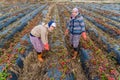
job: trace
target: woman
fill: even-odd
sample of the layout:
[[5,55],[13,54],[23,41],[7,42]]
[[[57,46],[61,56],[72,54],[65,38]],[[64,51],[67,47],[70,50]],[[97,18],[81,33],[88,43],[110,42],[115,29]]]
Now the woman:
[[79,12],[77,8],[74,8],[72,11],[71,19],[70,20],[67,24],[67,28],[65,32],[65,35],[69,34],[67,33],[70,32],[70,41],[71,45],[74,49],[73,58],[71,59],[75,59],[78,53],[78,47],[80,39],[81,34],[85,41],[87,38],[86,37],[85,24],[83,18]]
[[42,57],[42,52],[45,50],[49,50],[48,37],[48,33],[52,31],[53,31],[56,26],[56,23],[53,21],[51,21],[47,24],[43,23],[40,25],[36,26],[31,30],[30,35],[30,40],[33,46],[36,51],[38,56],[38,60],[41,62],[43,62],[44,61]]

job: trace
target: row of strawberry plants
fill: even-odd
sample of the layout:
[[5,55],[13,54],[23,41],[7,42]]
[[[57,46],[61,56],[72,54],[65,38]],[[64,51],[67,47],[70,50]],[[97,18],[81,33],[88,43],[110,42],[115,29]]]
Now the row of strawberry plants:
[[10,68],[14,63],[15,65],[15,61],[18,56],[15,54],[11,54],[9,50],[8,51],[5,49],[1,49],[0,52],[1,53],[0,60],[0,79],[3,80],[8,79],[6,78],[11,78],[11,76],[8,72],[8,68],[9,70]]
[[[14,5],[6,6],[3,8],[3,10],[1,9],[1,13],[6,15],[3,15],[2,17],[0,17],[0,21],[3,20],[8,17],[7,16],[9,13],[6,14],[4,13],[4,11],[6,8],[5,7],[9,8],[10,6],[13,6],[14,7]],[[10,11],[10,9],[6,10],[8,12]],[[11,13],[11,12],[10,13]]]
[[[20,10],[11,11],[13,12],[8,12],[2,16],[0,18],[0,22],[4,20],[4,21],[8,19],[9,17],[14,16],[19,13],[23,12],[25,10],[30,9],[28,8],[38,6],[38,4],[34,5],[32,4],[28,6],[27,5],[21,8],[18,9]],[[20,8],[22,6],[21,4]]]
[[[6,14],[4,13],[8,11],[9,13],[9,11],[12,12],[10,11],[11,9],[16,10],[17,8],[17,4],[9,5],[11,4],[4,4],[4,2],[1,6],[1,8],[0,12],[4,14]],[[21,6],[19,5],[18,5],[19,8]]]
[[5,27],[6,27],[10,24],[14,22],[20,18],[24,17],[25,15],[29,13],[35,9],[35,7],[30,8],[32,9],[28,9],[20,13],[15,16],[13,16],[10,18],[5,22],[0,24],[0,30],[4,28]]
[[[100,40],[98,42],[99,44],[101,39],[103,45],[104,43],[107,47],[107,49],[109,52],[112,51],[115,53],[118,61],[119,62],[120,56],[119,52],[120,54],[119,50],[119,45],[117,45],[118,47],[112,47],[112,45],[108,42],[107,41],[105,36],[102,36],[100,37],[96,30],[92,29],[90,29],[89,32],[92,31],[91,33],[93,33],[91,36],[92,40],[95,41],[95,38],[99,38]],[[97,36],[93,38],[93,35]],[[90,18],[89,17],[89,19],[90,19]],[[94,22],[94,21],[93,20],[93,22]],[[114,65],[114,64],[113,63],[113,65]]]
[[[116,44],[115,43],[116,42],[108,41],[108,39],[106,39],[111,37],[107,37],[104,35],[102,35],[106,33],[99,32],[98,34],[98,31],[96,29],[91,27],[92,26],[95,24],[89,24],[91,23],[87,21],[87,27],[89,35],[93,41],[94,40],[97,44],[98,42],[98,46],[103,50],[107,51],[107,53],[110,53],[106,55],[111,55],[111,57],[112,59],[112,55],[114,58],[115,56],[117,61],[120,65],[120,53],[119,55],[120,52],[120,51],[119,51],[120,45]],[[96,37],[96,41],[95,39]],[[119,42],[118,41],[118,43],[119,43]],[[114,43],[114,46],[113,44]],[[116,48],[116,46],[117,46],[117,47]],[[113,54],[112,53],[113,51]]]
[[41,6],[27,15],[21,19],[19,20],[18,24],[15,25],[18,26],[14,28],[11,33],[10,33],[4,37],[5,38],[1,40],[0,45],[1,43],[0,47],[3,47],[5,42],[7,41],[14,36],[16,32],[19,32],[27,25],[28,21],[29,21],[35,17],[39,12],[39,11],[43,10],[46,6],[47,5],[43,5]]
[[82,65],[83,63],[85,67],[86,65],[86,73],[88,73],[88,76],[92,79],[94,78],[95,80],[96,77],[102,80],[105,79],[110,80],[111,77],[113,80],[118,80],[120,76],[119,77],[119,73],[116,68],[116,67],[109,62],[110,60],[110,58],[109,60],[105,54],[104,56],[105,52],[100,49],[96,46],[95,47],[96,43],[95,43],[91,40],[88,41],[90,42],[86,42],[82,40],[81,40],[80,44],[82,45],[81,52],[81,56],[80,54],[82,61],[81,59],[82,63]]
[[[105,14],[103,15],[105,15],[111,19],[115,21],[120,22],[120,14],[112,12],[113,11],[104,10],[99,8],[95,8],[100,11],[102,11],[100,12]],[[110,12],[110,16],[109,14]]]
[[98,13],[97,13],[86,7],[83,7],[81,8],[87,11],[89,11],[89,13],[93,13],[95,15],[99,15],[97,17],[104,21],[106,22],[104,23],[111,23],[115,25],[116,25],[116,27],[118,28],[120,27],[117,27],[118,26],[120,25],[119,22],[117,22],[105,17],[106,16],[103,16]]
[[13,16],[15,16],[19,14],[20,13],[24,12],[26,10],[36,6],[37,7],[39,6],[37,5],[31,5],[33,4],[30,5],[23,8],[9,13],[9,11],[6,15],[5,13],[2,17],[0,17],[1,21],[0,19],[0,23],[6,22],[6,20],[7,20]]
[[[1,8],[1,12],[4,11],[6,12],[7,11],[11,9],[15,9],[16,11],[17,7],[22,8],[23,8],[29,5],[29,3],[21,3],[11,4],[7,3],[7,4],[3,2]],[[21,4],[22,4],[22,5],[21,6]]]
[[112,22],[106,22],[109,24],[118,28],[119,30],[120,28],[119,24],[116,24]]
[[[100,14],[105,17],[106,17],[115,21],[120,22],[119,17],[120,14],[115,14],[115,13],[104,10],[103,10],[99,8],[91,8],[89,5],[89,9],[87,6],[86,8],[90,10],[91,11],[93,11]],[[109,13],[110,13],[110,14],[109,15]]]
[[[88,8],[88,7],[85,7],[85,6],[83,7],[83,6],[79,6],[89,11],[89,12],[95,13],[98,17],[100,17],[100,19],[104,20],[105,22],[115,27],[119,28],[120,29],[120,26],[119,26],[120,25],[119,22],[116,22],[117,21],[111,20],[112,19],[106,18],[106,17],[98,13],[97,13],[96,12],[92,10],[92,8],[90,7]],[[104,17],[104,18],[103,18]],[[103,18],[103,19],[102,18]]]
[[[97,4],[100,6],[97,8],[100,8],[104,10],[107,10],[112,12],[112,10],[115,14],[118,13],[119,15],[119,9],[120,5],[116,3],[109,3],[107,4]],[[96,6],[95,5],[95,7],[96,7]]]
[[[91,7],[95,9],[95,8],[99,8],[102,12],[105,12],[106,15],[107,15],[107,13],[111,13],[111,14],[108,14],[109,16],[115,16],[117,17],[120,16],[120,14],[116,12],[119,11],[119,8],[120,6],[117,4],[114,3],[113,4],[87,4],[86,6],[88,7]],[[110,7],[109,5],[111,5]],[[109,7],[108,7],[109,6]]]
[[[13,23],[9,25],[7,26],[9,27],[5,27],[1,30],[0,35],[1,39],[5,37],[9,32],[11,32],[12,29],[18,26],[16,25],[20,23],[20,19],[16,19],[18,20]],[[34,7],[32,7],[31,10],[27,10],[27,12],[26,11],[23,13],[27,13],[28,12],[33,10],[34,9],[36,8]],[[20,14],[21,16],[21,13]],[[26,14],[26,15],[27,15],[28,14]],[[25,16],[25,15],[24,14],[24,16]]]
[[96,16],[94,15],[93,17],[92,13],[90,13],[87,11],[85,11],[81,10],[81,13],[85,15],[83,16],[88,19],[90,20],[88,21],[90,21],[98,27],[104,31],[109,33],[109,34],[113,36],[111,37],[116,37],[114,38],[119,39],[120,30],[112,27],[113,26],[111,26],[107,24],[102,20],[101,20]]

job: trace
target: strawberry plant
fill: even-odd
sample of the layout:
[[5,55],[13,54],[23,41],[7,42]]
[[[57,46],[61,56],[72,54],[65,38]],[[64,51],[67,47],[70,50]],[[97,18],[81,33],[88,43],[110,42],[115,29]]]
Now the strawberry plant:
[[0,71],[0,80],[6,80],[6,79],[9,75],[6,71],[2,71],[1,73]]

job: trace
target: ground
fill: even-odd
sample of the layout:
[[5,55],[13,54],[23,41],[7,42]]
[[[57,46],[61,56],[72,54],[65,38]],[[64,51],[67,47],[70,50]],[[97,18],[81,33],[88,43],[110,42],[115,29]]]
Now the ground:
[[[0,32],[0,59],[0,80],[5,80],[6,78],[12,80],[29,80],[83,80],[120,80],[120,65],[119,67],[120,61],[120,26],[120,12],[119,10],[120,4],[111,4],[85,3],[49,3],[45,4],[41,3],[26,3],[22,5],[19,3],[20,4],[8,5],[2,5],[0,8],[1,11],[0,16]],[[73,7],[78,7],[79,11],[84,18],[84,21],[86,25],[86,29],[88,40],[86,41],[83,40],[81,36],[80,41],[80,42],[78,54],[77,58],[74,60],[72,59],[73,49],[70,44],[69,39],[69,35],[65,35],[64,33],[66,28],[66,24],[69,19],[70,19],[71,11]],[[37,25],[44,21],[46,24],[50,19],[54,20],[57,24],[56,28],[53,32],[49,34],[49,37],[50,51],[45,51],[43,52],[44,56],[44,61],[42,64],[37,58],[37,54],[34,49],[31,43],[29,38],[29,34],[32,28]]]

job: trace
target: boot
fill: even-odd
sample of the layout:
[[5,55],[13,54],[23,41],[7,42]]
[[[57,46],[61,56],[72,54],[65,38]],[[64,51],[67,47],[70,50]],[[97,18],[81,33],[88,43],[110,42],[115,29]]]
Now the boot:
[[74,51],[72,59],[76,59],[78,52],[76,51]]
[[38,59],[41,63],[42,62],[44,61],[42,57],[42,53],[40,54],[38,54]]

